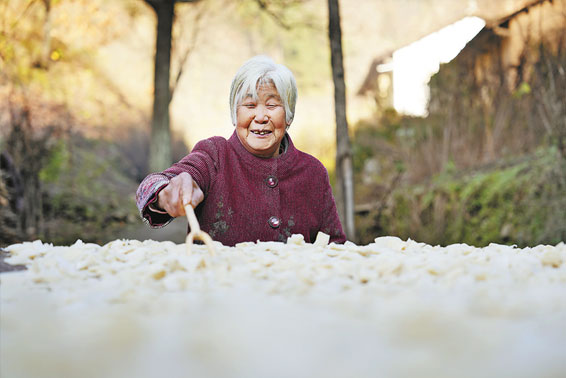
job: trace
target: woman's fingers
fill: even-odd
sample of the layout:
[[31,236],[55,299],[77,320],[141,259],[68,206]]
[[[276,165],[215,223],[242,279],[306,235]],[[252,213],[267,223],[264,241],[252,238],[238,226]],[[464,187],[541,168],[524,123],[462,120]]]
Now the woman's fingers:
[[184,204],[189,203],[194,207],[204,199],[203,193],[196,183],[188,173],[184,172],[170,180],[169,184],[158,194],[158,206],[164,209],[171,217],[185,216]]
[[195,207],[204,200],[204,195],[202,191],[199,186],[198,186],[194,180],[192,180],[193,182],[193,187],[191,200],[190,202],[193,207]]

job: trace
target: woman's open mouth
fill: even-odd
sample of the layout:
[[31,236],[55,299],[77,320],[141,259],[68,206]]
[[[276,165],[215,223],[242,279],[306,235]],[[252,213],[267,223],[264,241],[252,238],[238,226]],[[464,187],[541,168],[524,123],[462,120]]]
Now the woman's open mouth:
[[256,135],[260,135],[261,136],[269,134],[273,133],[272,132],[267,130],[252,130],[251,132]]

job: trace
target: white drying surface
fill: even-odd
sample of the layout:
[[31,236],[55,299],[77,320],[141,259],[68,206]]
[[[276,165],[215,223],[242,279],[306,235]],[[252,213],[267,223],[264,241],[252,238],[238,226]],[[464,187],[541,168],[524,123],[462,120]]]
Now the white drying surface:
[[440,247],[385,236],[366,246],[326,244],[325,234],[313,245],[307,244],[296,234],[286,244],[273,242],[244,243],[231,248],[216,244],[217,256],[211,257],[204,246],[195,246],[193,255],[187,255],[185,246],[167,242],[117,240],[103,246],[78,242],[71,246],[53,246],[39,241],[9,246],[9,264],[25,264],[29,270],[0,274],[0,377],[423,377],[564,377],[566,373],[566,244],[521,249],[499,245],[477,248],[463,244]]

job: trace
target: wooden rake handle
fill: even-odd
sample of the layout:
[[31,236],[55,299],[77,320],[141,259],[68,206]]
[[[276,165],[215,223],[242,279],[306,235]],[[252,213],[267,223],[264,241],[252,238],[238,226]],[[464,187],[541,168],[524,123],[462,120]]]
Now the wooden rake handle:
[[209,234],[201,230],[193,208],[189,202],[183,205],[185,210],[189,225],[191,230],[187,236],[186,240],[187,252],[190,256],[191,252],[191,248],[195,239],[203,241],[212,256],[215,256],[215,251],[212,239]]

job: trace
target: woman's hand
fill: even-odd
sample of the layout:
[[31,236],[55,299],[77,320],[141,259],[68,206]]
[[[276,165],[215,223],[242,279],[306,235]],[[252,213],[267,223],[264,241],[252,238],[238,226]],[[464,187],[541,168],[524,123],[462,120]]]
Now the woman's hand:
[[174,217],[185,216],[184,204],[190,203],[194,207],[204,200],[204,195],[201,189],[188,173],[184,172],[171,179],[168,185],[164,189],[159,192],[157,204],[160,208],[166,211],[170,216]]

